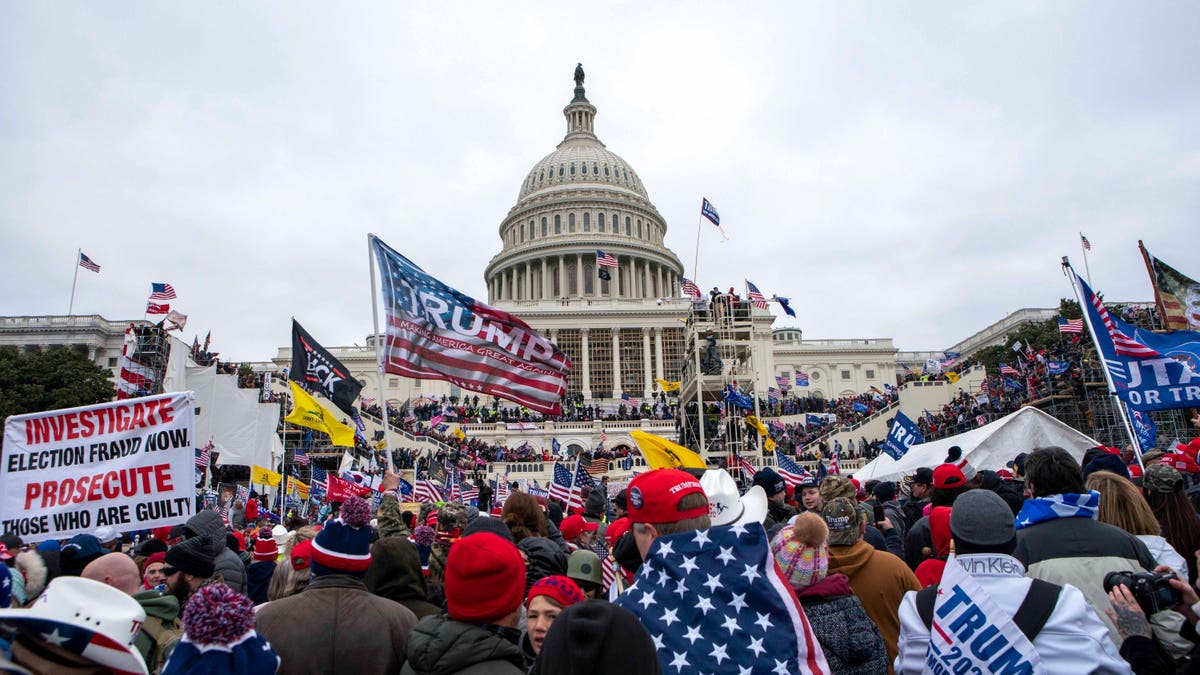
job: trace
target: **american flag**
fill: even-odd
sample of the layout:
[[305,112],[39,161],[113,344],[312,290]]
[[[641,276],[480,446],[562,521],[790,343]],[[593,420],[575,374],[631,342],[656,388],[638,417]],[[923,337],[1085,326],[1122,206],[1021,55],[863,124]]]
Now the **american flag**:
[[1090,243],[1086,236],[1080,233],[1081,241],[1082,245],[1085,250],[1090,251],[1091,247]]
[[172,286],[168,283],[162,283],[152,282],[152,291],[148,300],[169,300],[177,298],[176,293]]
[[306,451],[302,447],[297,447],[294,452],[293,461],[297,464],[304,466],[310,465],[310,459],[307,455]]
[[326,489],[327,476],[327,472],[324,470],[316,466],[312,466],[311,471],[311,480],[312,484],[322,489]]
[[796,386],[809,386],[809,374],[797,371],[795,375]]
[[1096,294],[1076,275],[1084,293],[1100,317],[1101,321],[1112,341],[1117,355],[1139,358],[1147,358],[1160,356],[1159,352],[1129,336],[1117,327],[1100,297]]
[[170,304],[160,304],[152,302],[148,302],[145,312],[147,314],[166,314],[170,312]]
[[758,523],[687,532],[656,538],[633,584],[614,603],[636,614],[654,642],[663,672],[744,673],[812,673],[822,675],[830,672],[821,647],[798,600],[779,571],[765,531]]
[[444,486],[443,493],[447,501],[461,501],[461,491],[456,470],[451,469],[447,474],[446,481]]
[[99,273],[101,269],[100,265],[96,263],[80,250],[79,257],[79,266],[93,272]]
[[621,396],[622,402],[628,406],[636,407],[639,406],[639,399],[632,397],[627,393],[623,393]]
[[999,363],[999,372],[1004,375],[1016,376],[1020,376],[1021,374],[1018,370],[1004,363]]
[[746,279],[746,283],[748,291],[747,295],[754,307],[761,309],[769,309],[769,304],[756,286],[751,282]]
[[504,476],[498,479],[495,486],[493,500],[495,506],[503,506],[510,494],[509,477],[507,467]]
[[[571,364],[564,353],[520,318],[486,305],[442,283],[377,238],[372,237],[373,250],[382,275],[382,295],[387,317],[387,345],[384,368],[387,373],[419,379],[444,380],[462,388],[504,398],[544,414],[559,414]],[[430,317],[428,307],[431,302],[445,303],[446,316],[454,315],[454,326],[448,326]]]
[[767,392],[767,397],[769,401],[774,402],[778,402],[780,398],[780,392],[778,388],[772,387],[768,387]]
[[414,485],[413,495],[416,502],[435,503],[444,501],[441,489],[436,482],[425,477],[417,479]]
[[608,590],[616,580],[617,576],[616,563],[614,559],[609,555],[601,556],[603,597],[607,597]]
[[602,429],[600,436],[600,440],[602,444],[603,443],[607,441],[607,435],[606,431]]
[[377,399],[370,397],[365,397],[365,396],[360,399],[362,406],[373,406]]
[[555,462],[553,469],[553,479],[550,485],[549,492],[550,498],[566,503],[570,500],[572,485],[572,473],[561,463]]
[[602,475],[608,472],[610,468],[610,459],[597,457],[592,459],[586,466],[586,470],[590,476],[597,474]]
[[985,394],[989,394],[989,386],[990,388],[989,382],[986,376],[985,376],[981,385],[981,392]]
[[791,388],[790,378],[783,375],[777,375],[775,379],[779,388],[782,390],[787,390]]
[[617,258],[598,249],[596,252],[597,258],[596,262],[598,266],[615,268],[618,267],[618,263]]
[[837,452],[831,453],[829,468],[829,473],[835,475],[840,475],[840,469],[839,456]]
[[777,471],[784,480],[786,484],[794,487],[805,478],[812,474],[798,464],[794,459],[781,453],[776,453]]
[[461,501],[465,503],[472,501],[478,502],[479,496],[479,489],[472,484],[467,484],[470,486],[461,492]]
[[195,463],[196,467],[203,470],[209,467],[211,459],[211,450],[214,446],[210,440],[204,447],[196,449]]
[[746,476],[753,478],[756,474],[758,470],[739,454],[735,454],[735,461]]
[[681,277],[680,280],[682,291],[688,296],[695,298],[699,298],[703,297],[699,288],[695,282],[684,277]]
[[1081,333],[1083,329],[1083,322],[1082,318],[1069,320],[1061,317],[1059,317],[1057,322],[1060,334]]
[[577,460],[576,467],[574,484],[571,488],[570,499],[567,503],[567,510],[583,507],[582,490],[583,486],[595,487],[596,483],[595,479],[588,473],[587,468],[581,461]]
[[132,324],[126,328],[117,384],[117,398],[120,400],[144,395],[149,392],[155,379],[154,370],[150,367],[134,361],[132,357],[137,348],[137,337]]

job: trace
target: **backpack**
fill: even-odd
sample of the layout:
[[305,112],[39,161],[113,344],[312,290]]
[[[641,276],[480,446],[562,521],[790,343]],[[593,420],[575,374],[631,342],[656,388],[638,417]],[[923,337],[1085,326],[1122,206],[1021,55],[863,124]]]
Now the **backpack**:
[[[1062,586],[1034,578],[1024,599],[1013,617],[1013,622],[1031,643],[1051,616],[1057,603]],[[916,607],[921,620],[927,629],[931,628],[938,584],[933,584],[917,592]]]
[[159,671],[165,663],[172,650],[184,633],[183,625],[177,618],[168,623],[157,617],[147,615],[141,629],[151,642],[146,663],[149,672],[154,673]]

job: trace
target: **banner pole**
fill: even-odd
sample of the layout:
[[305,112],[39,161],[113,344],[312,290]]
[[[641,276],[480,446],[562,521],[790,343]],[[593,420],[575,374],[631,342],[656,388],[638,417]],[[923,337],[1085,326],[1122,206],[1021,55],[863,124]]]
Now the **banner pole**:
[[1116,390],[1100,347],[1095,327],[1092,323],[1081,290],[1076,282],[1076,273],[1070,264],[1068,259],[1065,255],[1062,262],[1065,274],[1067,274],[1080,306],[1082,316],[1092,338],[1109,393],[1116,407],[1136,456],[1139,466],[1143,469],[1140,445],[1132,428],[1127,411],[1122,402],[1116,394]]
[[78,274],[78,270],[80,266],[81,254],[82,256],[81,248],[79,248],[75,259],[73,279],[69,305],[68,316],[73,316],[73,303],[76,289]]
[[376,281],[376,270],[374,250],[374,234],[368,234],[368,253],[372,308],[373,328],[377,367],[379,401],[384,437],[386,460],[385,475],[393,472],[393,460],[390,443],[390,419],[387,400],[385,382],[385,370],[383,360],[383,352],[381,340],[386,336],[380,334],[378,318],[378,289]]

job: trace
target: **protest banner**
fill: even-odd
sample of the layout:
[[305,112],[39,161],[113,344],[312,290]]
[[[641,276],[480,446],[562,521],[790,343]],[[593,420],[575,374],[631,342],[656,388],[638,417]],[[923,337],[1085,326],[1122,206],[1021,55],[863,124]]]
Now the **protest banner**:
[[0,463],[0,526],[30,542],[64,538],[112,525],[118,532],[181,524],[193,515],[195,505],[192,392],[179,392],[60,410],[12,416],[5,422],[3,459]]
[[883,445],[883,450],[894,459],[900,460],[912,445],[923,443],[923,436],[916,424],[899,411],[895,418]]
[[[970,573],[964,569],[957,556],[951,556],[947,561],[934,606],[930,643],[926,653],[925,672],[940,675],[964,673],[1035,673],[1041,671],[1040,656],[1032,643],[1015,624],[1012,616],[1005,612]],[[973,556],[966,559],[968,565],[987,567],[988,556]],[[1001,559],[993,563],[1001,567],[1016,562],[1006,556],[994,556]]]

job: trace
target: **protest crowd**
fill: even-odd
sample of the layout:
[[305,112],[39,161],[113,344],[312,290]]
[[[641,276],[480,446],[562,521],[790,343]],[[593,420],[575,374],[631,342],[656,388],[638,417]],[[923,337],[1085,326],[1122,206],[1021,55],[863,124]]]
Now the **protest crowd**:
[[180,525],[135,533],[102,527],[91,533],[28,544],[12,533],[0,537],[0,614],[8,672],[317,673],[623,673],[748,672],[887,673],[951,672],[956,658],[987,672],[1164,673],[1200,671],[1200,598],[1196,586],[1200,528],[1195,503],[1200,487],[1199,438],[1166,452],[1146,453],[1143,469],[1113,448],[1095,447],[1077,456],[1059,447],[1024,448],[1003,471],[977,470],[956,446],[941,464],[920,468],[901,480],[862,483],[841,475],[789,477],[765,467],[739,481],[723,469],[645,471],[620,488],[602,480],[560,499],[524,491],[515,484],[471,502],[400,503],[398,475],[388,472],[378,489],[328,502],[311,520],[292,513],[273,523],[259,494],[223,510],[204,508]]

